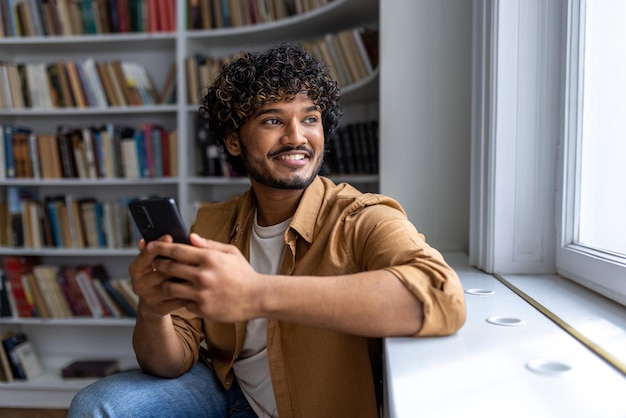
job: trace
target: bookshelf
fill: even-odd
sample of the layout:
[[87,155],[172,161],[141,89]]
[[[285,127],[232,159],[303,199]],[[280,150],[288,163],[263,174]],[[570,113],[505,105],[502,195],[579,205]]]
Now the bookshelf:
[[[165,87],[170,67],[174,62],[178,70],[175,77],[176,93],[174,103],[119,106],[62,107],[50,108],[0,108],[0,125],[7,124],[30,127],[34,133],[54,133],[59,125],[85,127],[110,123],[138,127],[145,123],[159,124],[169,131],[177,131],[177,175],[168,177],[128,178],[61,178],[57,179],[9,178],[0,179],[0,193],[6,196],[6,189],[12,186],[25,187],[36,191],[40,195],[70,195],[77,198],[92,197],[104,201],[150,194],[170,195],[177,198],[183,216],[189,225],[193,219],[197,202],[227,198],[246,189],[249,184],[247,179],[200,176],[196,175],[195,121],[198,105],[191,104],[186,92],[188,80],[184,70],[186,59],[196,53],[225,58],[242,50],[260,50],[283,41],[308,41],[362,26],[378,27],[378,0],[334,0],[314,9],[265,23],[208,29],[187,29],[187,1],[175,1],[176,24],[174,29],[138,32],[82,34],[77,35],[0,37],[0,63],[45,63],[92,58],[98,61],[123,60],[138,63],[147,69],[152,82],[159,92]],[[0,407],[66,408],[75,393],[90,381],[64,381],[59,378],[59,370],[72,359],[110,357],[119,359],[121,370],[136,367],[131,345],[131,338],[134,321],[130,318],[72,318],[67,319],[15,318],[0,318],[0,331],[13,330],[25,332],[33,343],[45,370],[44,375],[32,381],[0,383]],[[59,265],[104,264],[112,277],[127,276],[127,266],[136,253],[135,246],[108,248],[43,247],[37,248],[4,246],[0,246],[0,257],[16,255],[39,256],[42,262]],[[378,73],[377,68],[365,77],[342,86],[343,124],[349,124],[378,119]],[[347,181],[366,191],[378,191],[379,174],[342,174],[331,175],[336,181]]]

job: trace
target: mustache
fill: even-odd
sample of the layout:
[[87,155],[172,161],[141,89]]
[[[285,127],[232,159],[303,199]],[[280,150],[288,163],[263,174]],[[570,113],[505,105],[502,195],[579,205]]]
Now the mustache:
[[294,151],[304,152],[310,157],[308,158],[313,158],[315,155],[315,151],[303,145],[300,145],[296,147],[290,146],[286,146],[278,150],[268,153],[268,158],[272,158],[280,154],[289,152]]

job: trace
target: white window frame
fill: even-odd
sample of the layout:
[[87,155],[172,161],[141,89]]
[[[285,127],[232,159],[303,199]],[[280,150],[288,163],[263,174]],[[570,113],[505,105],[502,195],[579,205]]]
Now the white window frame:
[[584,53],[584,20],[585,0],[568,0],[566,47],[567,55],[564,67],[566,81],[564,107],[564,132],[561,150],[563,155],[560,162],[560,183],[557,204],[560,208],[557,219],[557,228],[558,238],[556,256],[557,273],[565,276],[608,297],[626,305],[626,260],[614,254],[598,251],[576,244],[578,212],[578,187],[582,124]]
[[576,135],[579,131],[579,70],[580,0],[474,0],[473,20],[472,133],[469,261],[471,265],[490,273],[527,275],[560,274],[626,305],[626,273],[617,259],[604,254],[584,252],[582,247],[573,244],[575,211],[572,204],[575,200]]

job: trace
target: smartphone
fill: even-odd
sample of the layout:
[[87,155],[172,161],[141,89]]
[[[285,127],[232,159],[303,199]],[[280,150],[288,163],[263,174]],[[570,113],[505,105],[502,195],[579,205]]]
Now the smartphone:
[[[188,237],[188,233],[177,206],[175,199],[167,197],[151,197],[147,198],[134,199],[129,203],[128,208],[137,227],[143,238],[148,242],[155,240],[166,234],[171,235],[176,243],[190,244]],[[172,276],[171,281],[181,283],[186,280]]]
[[183,221],[174,198],[166,197],[151,197],[147,198],[141,198],[132,200],[128,206],[131,215],[143,238],[148,242],[155,240],[166,234],[171,235],[176,243],[182,243],[189,244],[188,237],[188,231]]

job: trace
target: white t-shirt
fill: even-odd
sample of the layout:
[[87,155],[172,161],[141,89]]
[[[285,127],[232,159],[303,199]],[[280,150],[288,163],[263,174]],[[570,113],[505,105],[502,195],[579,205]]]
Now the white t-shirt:
[[[278,415],[270,377],[267,356],[267,319],[263,318],[248,321],[246,336],[240,357],[234,364],[234,372],[245,396],[252,408],[259,417],[277,417]],[[277,225],[262,227],[257,224],[256,212],[255,215],[250,244],[250,262],[255,271],[264,274],[278,274],[281,265],[285,249],[284,234],[290,222],[291,218]]]

